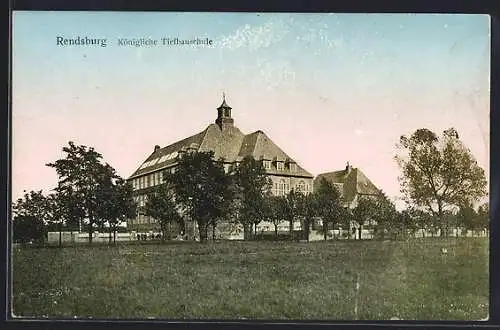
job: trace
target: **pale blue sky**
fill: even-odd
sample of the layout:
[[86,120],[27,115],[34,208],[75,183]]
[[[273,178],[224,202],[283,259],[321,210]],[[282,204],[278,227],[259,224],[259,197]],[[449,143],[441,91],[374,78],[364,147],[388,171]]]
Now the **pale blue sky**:
[[[155,143],[164,146],[200,131],[214,121],[223,89],[232,108],[236,124],[244,133],[262,129],[291,156],[314,175],[342,168],[347,161],[360,168],[391,197],[398,197],[397,167],[392,158],[399,136],[425,126],[438,132],[454,125],[488,174],[489,132],[489,17],[485,15],[365,14],[140,13],[112,12],[15,12],[13,22],[13,196],[18,197],[24,189],[50,189],[58,182],[54,170],[43,165],[61,156],[60,148],[69,140],[96,147],[123,177],[128,177],[152,150]],[[214,40],[213,47],[164,46],[140,48],[117,46],[119,37],[132,38],[150,37],[209,38]],[[61,47],[56,45],[56,36],[107,38],[108,47]]]

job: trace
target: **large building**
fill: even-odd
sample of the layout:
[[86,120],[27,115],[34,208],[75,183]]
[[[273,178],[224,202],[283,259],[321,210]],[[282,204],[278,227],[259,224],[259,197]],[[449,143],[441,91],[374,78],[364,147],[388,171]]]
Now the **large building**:
[[213,151],[216,159],[223,159],[225,170],[229,171],[230,167],[241,161],[246,156],[253,156],[256,160],[261,160],[268,176],[273,182],[272,192],[276,195],[283,195],[289,192],[292,188],[307,193],[311,192],[313,188],[313,176],[303,168],[272,141],[265,133],[259,130],[246,135],[235,126],[231,113],[232,109],[226,102],[225,96],[222,103],[217,109],[217,117],[214,123],[210,124],[206,129],[196,134],[171,144],[164,147],[156,146],[139,167],[127,180],[132,183],[135,194],[135,199],[139,207],[137,217],[129,220],[128,227],[132,230],[140,231],[155,230],[158,226],[155,220],[141,213],[141,209],[144,205],[148,191],[153,187],[162,183],[162,171],[175,171],[177,160],[183,153],[191,151],[200,152]]
[[322,179],[325,179],[336,186],[341,193],[346,207],[352,208],[356,207],[358,199],[361,197],[377,197],[381,195],[381,190],[375,186],[369,178],[358,168],[354,168],[347,162],[346,169],[319,174],[314,180],[314,189],[316,189]]

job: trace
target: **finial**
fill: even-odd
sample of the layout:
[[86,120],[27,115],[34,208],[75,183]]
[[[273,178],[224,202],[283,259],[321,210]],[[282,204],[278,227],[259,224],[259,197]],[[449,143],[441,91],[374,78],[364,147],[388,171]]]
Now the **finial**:
[[223,103],[225,100],[225,92],[223,92]]

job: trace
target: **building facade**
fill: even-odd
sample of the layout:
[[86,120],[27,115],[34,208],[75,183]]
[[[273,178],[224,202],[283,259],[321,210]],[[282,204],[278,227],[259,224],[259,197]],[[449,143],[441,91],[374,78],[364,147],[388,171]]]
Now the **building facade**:
[[226,171],[240,162],[247,156],[251,156],[255,159],[262,161],[267,175],[272,181],[272,193],[276,195],[284,195],[292,189],[300,190],[306,193],[313,192],[313,175],[303,168],[280,148],[261,130],[246,134],[234,125],[234,120],[232,116],[232,108],[226,103],[225,96],[222,103],[217,109],[217,116],[214,123],[210,124],[205,130],[164,147],[156,146],[132,175],[128,179],[134,189],[134,198],[138,206],[138,212],[136,217],[128,221],[127,225],[130,230],[139,231],[153,231],[159,229],[156,220],[143,214],[141,210],[145,205],[147,196],[151,189],[163,182],[162,173],[166,171],[174,172],[179,158],[185,152],[202,152],[213,151],[215,159],[223,159],[224,167]]
[[359,198],[364,197],[377,197],[381,195],[381,190],[375,186],[369,178],[358,168],[354,168],[347,162],[346,168],[342,170],[318,174],[314,180],[314,189],[317,189],[322,179],[325,179],[338,188],[342,196],[344,202],[344,206],[352,209],[356,207]]

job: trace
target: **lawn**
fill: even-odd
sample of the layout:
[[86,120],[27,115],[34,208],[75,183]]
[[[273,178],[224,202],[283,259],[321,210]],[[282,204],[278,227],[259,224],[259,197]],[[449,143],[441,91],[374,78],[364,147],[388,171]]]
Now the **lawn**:
[[390,318],[428,320],[478,320],[488,316],[489,287],[488,266],[488,242],[486,238],[456,238],[452,239],[419,239],[407,242],[397,241],[333,241],[308,243],[290,242],[241,242],[231,241],[202,244],[195,242],[181,242],[162,245],[136,245],[51,248],[15,248],[13,252],[13,307],[15,315],[29,317],[157,318],[180,319],[247,319],[382,320]]

